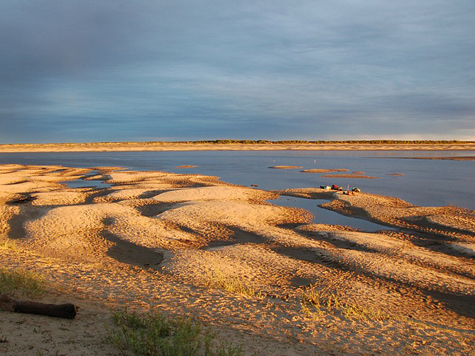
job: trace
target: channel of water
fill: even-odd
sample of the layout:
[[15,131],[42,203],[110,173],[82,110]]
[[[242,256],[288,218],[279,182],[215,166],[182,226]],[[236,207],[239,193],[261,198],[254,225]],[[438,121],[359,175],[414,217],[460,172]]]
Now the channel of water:
[[395,230],[395,228],[377,224],[367,220],[346,216],[330,210],[317,206],[329,201],[322,199],[311,199],[286,196],[280,196],[279,199],[273,200],[269,200],[270,203],[280,206],[289,207],[301,208],[311,212],[314,217],[312,221],[314,223],[338,225],[346,226],[359,229],[364,231],[371,232],[382,230]]

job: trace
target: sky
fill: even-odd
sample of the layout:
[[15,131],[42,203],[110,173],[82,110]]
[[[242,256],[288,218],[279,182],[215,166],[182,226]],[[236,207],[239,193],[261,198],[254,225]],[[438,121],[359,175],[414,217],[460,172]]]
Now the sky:
[[475,140],[475,0],[401,0],[395,1],[357,0],[219,0],[0,0],[0,143],[96,142],[109,141],[168,141],[225,139],[312,140],[377,139],[446,139]]

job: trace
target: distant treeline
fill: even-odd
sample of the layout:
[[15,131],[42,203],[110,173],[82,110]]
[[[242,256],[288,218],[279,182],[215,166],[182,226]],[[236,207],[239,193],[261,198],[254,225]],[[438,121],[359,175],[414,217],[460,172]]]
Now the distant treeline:
[[152,146],[155,145],[192,144],[208,144],[225,145],[229,144],[266,145],[279,145],[283,144],[294,145],[296,144],[301,145],[311,144],[312,145],[327,145],[329,144],[338,145],[344,144],[353,145],[363,144],[376,145],[440,145],[475,144],[475,141],[445,140],[342,140],[338,141],[324,140],[279,140],[275,141],[267,140],[246,140],[224,139],[219,139],[215,140],[183,141],[157,141],[135,142],[100,142],[78,143],[58,143],[36,144],[29,143],[19,144],[0,144],[0,146],[67,146],[80,146],[80,147],[97,145],[102,146],[112,146],[135,145],[139,146],[148,145]]

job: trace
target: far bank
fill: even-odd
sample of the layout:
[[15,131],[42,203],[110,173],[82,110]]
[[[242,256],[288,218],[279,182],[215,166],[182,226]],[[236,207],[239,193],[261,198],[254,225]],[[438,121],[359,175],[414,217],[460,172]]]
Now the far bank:
[[281,151],[354,151],[392,151],[396,150],[407,151],[415,150],[422,151],[462,151],[475,150],[475,141],[469,141],[311,141],[307,142],[295,141],[249,141],[218,140],[214,141],[178,142],[108,142],[86,143],[59,143],[37,144],[0,144],[0,152],[10,153],[15,152],[105,152],[158,151]]

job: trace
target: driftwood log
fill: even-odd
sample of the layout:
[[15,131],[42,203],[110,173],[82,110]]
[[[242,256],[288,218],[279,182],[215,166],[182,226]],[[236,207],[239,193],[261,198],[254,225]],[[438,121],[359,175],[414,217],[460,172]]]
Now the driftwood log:
[[69,303],[63,304],[48,304],[31,301],[14,300],[6,295],[0,295],[0,309],[7,311],[21,313],[25,313],[42,315],[61,318],[74,319],[76,315],[79,308],[73,304]]

